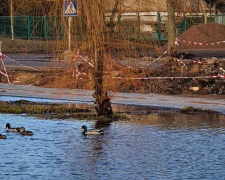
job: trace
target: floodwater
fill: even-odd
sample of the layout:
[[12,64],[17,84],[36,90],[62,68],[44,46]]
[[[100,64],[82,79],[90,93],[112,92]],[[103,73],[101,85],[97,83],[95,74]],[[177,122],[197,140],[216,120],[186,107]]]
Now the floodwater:
[[[11,179],[15,180],[24,179],[35,179],[46,180],[65,179],[69,180],[80,179],[117,179],[121,180],[134,179],[202,179],[224,179],[225,175],[225,117],[222,115],[211,115],[207,114],[195,115],[190,115],[172,113],[168,114],[134,115],[135,120],[123,122],[118,121],[113,123],[105,129],[105,135],[100,135],[84,136],[81,132],[80,127],[85,123],[89,128],[94,126],[94,121],[68,120],[61,121],[57,120],[39,119],[22,115],[18,115],[0,114],[0,133],[8,135],[6,140],[0,140],[0,179]],[[22,136],[16,133],[6,133],[4,127],[7,122],[16,127],[23,126],[34,132],[34,136]]]

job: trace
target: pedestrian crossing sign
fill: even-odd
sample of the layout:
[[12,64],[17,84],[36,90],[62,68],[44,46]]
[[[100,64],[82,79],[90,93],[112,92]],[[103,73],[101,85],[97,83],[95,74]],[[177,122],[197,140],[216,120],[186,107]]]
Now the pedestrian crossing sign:
[[69,0],[65,0],[64,3],[64,16],[77,16],[77,2],[75,1]]

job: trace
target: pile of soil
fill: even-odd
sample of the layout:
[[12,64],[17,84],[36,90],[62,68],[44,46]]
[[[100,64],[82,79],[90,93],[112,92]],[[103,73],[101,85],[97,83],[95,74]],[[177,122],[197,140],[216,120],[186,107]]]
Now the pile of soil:
[[[201,24],[193,26],[186,31],[179,37],[177,37],[181,40],[185,40],[193,42],[206,43],[212,43],[220,41],[225,41],[225,26],[219,24],[213,23],[211,24]],[[179,41],[179,46],[177,46],[178,50],[181,49],[225,49],[225,43],[222,43],[218,45],[207,45],[209,46],[201,45],[197,45],[189,44]]]

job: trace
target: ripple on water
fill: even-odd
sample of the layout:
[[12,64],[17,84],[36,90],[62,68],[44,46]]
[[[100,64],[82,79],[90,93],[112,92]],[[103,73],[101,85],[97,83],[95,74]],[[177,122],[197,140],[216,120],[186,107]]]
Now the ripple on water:
[[83,136],[79,128],[84,124],[87,124],[88,128],[93,127],[93,122],[75,121],[39,120],[31,117],[2,114],[0,116],[2,128],[8,122],[14,126],[24,126],[28,129],[34,131],[34,136],[22,136],[16,133],[6,133],[2,130],[1,134],[7,134],[7,139],[0,142],[1,146],[0,157],[1,157],[0,166],[1,178],[6,179],[59,179],[65,178],[70,179],[111,179],[215,179],[223,179],[225,172],[224,168],[225,160],[224,152],[225,148],[225,127],[224,116],[208,116],[204,115],[200,116],[181,115],[143,116],[139,116],[136,121],[122,122],[114,123],[105,129],[105,134],[100,136]]

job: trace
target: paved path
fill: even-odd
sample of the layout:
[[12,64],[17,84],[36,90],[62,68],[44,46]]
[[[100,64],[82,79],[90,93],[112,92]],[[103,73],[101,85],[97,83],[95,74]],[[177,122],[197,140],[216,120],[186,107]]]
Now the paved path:
[[10,68],[20,70],[24,69],[25,70],[30,70],[26,66],[38,69],[56,68],[60,67],[60,66],[66,62],[63,61],[58,59],[56,55],[40,54],[30,54],[18,53],[16,54],[9,54],[3,55],[3,60],[5,64],[6,68]]
[[[218,98],[218,96],[213,96],[205,98],[189,97],[184,97],[168,95],[149,94],[129,93],[113,93],[111,98],[113,104],[119,104],[128,105],[143,106],[160,107],[180,109],[184,107],[191,106],[197,108],[209,109],[217,111],[225,115],[225,99]],[[94,99],[92,96],[93,91],[87,90],[82,90],[78,89],[74,90],[68,89],[44,88],[32,86],[0,84],[0,101],[7,96],[26,98],[37,98],[58,100],[62,100],[77,101],[87,103],[93,103]]]

